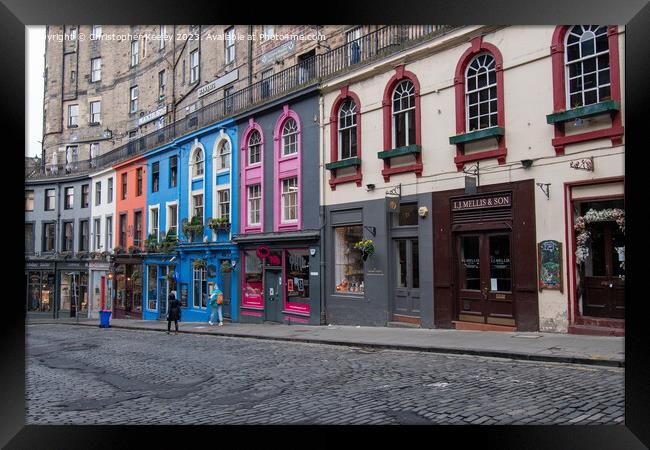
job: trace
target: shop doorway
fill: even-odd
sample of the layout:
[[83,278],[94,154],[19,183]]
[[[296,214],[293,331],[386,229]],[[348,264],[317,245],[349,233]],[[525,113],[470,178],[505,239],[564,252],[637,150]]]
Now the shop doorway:
[[265,321],[281,323],[282,321],[282,310],[284,302],[284,293],[281,267],[276,269],[267,267],[264,272],[264,278],[265,300],[264,298]]
[[478,232],[457,234],[456,239],[457,271],[457,313],[458,320],[485,324],[502,325],[515,327],[515,319],[511,251],[511,231],[496,231],[494,232]]
[[406,238],[404,239],[394,239],[394,251],[395,269],[394,276],[393,315],[402,316],[407,316],[420,319],[420,288],[419,253],[419,243],[417,238]]

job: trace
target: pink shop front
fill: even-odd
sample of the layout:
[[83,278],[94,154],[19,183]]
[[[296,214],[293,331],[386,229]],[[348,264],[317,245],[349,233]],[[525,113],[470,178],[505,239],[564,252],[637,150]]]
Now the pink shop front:
[[253,323],[272,322],[290,324],[320,324],[320,279],[319,275],[320,257],[317,235],[312,236],[313,233],[298,232],[293,240],[282,239],[282,243],[274,243],[269,239],[258,240],[254,245],[246,245],[240,241],[241,283],[240,322]]

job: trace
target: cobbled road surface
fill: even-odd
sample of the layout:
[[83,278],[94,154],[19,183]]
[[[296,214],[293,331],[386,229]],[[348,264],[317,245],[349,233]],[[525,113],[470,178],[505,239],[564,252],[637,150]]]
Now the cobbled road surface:
[[27,325],[26,382],[27,424],[484,424],[618,424],[624,421],[624,369],[415,352],[411,351],[378,350],[337,346],[188,334],[169,335],[159,332],[110,329],[52,324]]

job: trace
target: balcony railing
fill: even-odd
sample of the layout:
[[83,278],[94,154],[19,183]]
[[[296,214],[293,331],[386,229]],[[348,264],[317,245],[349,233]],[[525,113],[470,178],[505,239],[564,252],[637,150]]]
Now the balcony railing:
[[[178,138],[209,125],[266,103],[293,92],[322,82],[344,73],[347,69],[355,68],[386,57],[419,44],[425,41],[434,39],[461,26],[437,25],[393,25],[383,27],[357,39],[318,55],[314,56],[236,92],[229,96],[215,101],[162,128],[141,137],[133,139],[127,143],[91,160],[77,162],[80,171],[85,171],[103,168],[131,158],[168,143]],[[51,165],[45,165],[45,171],[40,167],[30,179],[62,175],[58,167],[56,172],[50,170]]]

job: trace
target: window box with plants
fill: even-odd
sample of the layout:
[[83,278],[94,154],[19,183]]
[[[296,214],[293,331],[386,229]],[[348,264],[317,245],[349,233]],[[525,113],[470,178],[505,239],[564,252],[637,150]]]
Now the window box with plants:
[[610,99],[606,99],[598,103],[582,106],[576,103],[572,109],[553,113],[546,116],[548,124],[560,123],[594,116],[606,113],[617,113],[620,109],[620,101]]
[[159,248],[162,253],[168,254],[174,252],[178,243],[177,235],[171,230],[167,232],[165,238],[159,244]]
[[231,226],[230,222],[225,218],[210,218],[208,221],[208,228],[209,228],[214,231],[221,230],[229,230]]
[[192,261],[192,268],[195,270],[201,269],[205,270],[207,268],[207,264],[205,260],[203,259],[196,259]]
[[144,248],[147,253],[158,253],[159,251],[159,246],[158,241],[155,234],[149,234],[147,238],[144,243]]
[[202,220],[202,218],[198,216],[194,216],[190,221],[185,220],[182,227],[182,232],[186,235],[187,239],[191,241],[195,241],[203,237],[204,226]]
[[132,255],[139,254],[142,252],[141,248],[133,245],[128,248],[128,253]]

